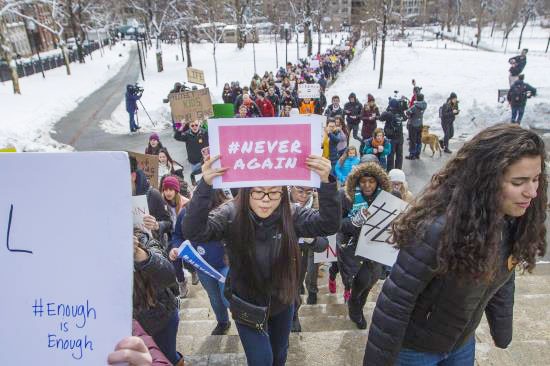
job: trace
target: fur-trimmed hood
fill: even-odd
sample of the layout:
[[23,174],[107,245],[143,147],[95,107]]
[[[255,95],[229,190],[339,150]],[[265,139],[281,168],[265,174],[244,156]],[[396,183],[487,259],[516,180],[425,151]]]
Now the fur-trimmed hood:
[[380,188],[386,191],[391,193],[391,184],[388,176],[386,172],[378,163],[372,162],[362,163],[355,166],[353,168],[346,180],[345,192],[348,199],[353,202],[355,195],[355,189],[359,183],[359,179],[366,174],[374,177],[377,181]]

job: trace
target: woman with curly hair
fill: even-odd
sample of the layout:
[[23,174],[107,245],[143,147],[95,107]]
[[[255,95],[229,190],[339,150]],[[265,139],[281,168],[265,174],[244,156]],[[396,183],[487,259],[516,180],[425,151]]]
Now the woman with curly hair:
[[435,174],[429,184],[403,215],[393,223],[393,239],[400,252],[389,278],[385,282],[374,311],[364,358],[364,365],[473,365],[475,354],[475,331],[485,313],[495,345],[500,348],[506,348],[512,339],[515,267],[531,272],[535,268],[537,256],[543,256],[546,251],[545,211],[547,183],[544,163],[546,155],[543,140],[535,133],[510,124],[500,124],[485,129],[464,145],[442,170]]

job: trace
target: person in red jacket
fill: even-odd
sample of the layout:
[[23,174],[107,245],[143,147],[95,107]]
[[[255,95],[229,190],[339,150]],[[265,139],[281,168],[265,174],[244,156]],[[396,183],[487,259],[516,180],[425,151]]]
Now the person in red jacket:
[[258,91],[256,95],[257,96],[256,103],[256,104],[260,110],[261,116],[264,117],[274,117],[275,113],[274,108],[271,102],[266,98],[265,99],[265,95],[264,91]]

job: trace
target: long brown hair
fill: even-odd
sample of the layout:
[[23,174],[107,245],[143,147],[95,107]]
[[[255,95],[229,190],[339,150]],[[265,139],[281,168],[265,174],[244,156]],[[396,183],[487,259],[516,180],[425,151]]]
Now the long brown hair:
[[[277,229],[281,239],[280,252],[275,257],[272,264],[272,274],[271,285],[276,292],[279,300],[286,304],[291,304],[296,298],[297,294],[299,273],[300,269],[299,252],[293,221],[291,205],[287,188],[284,185],[281,201],[273,215],[280,214],[277,224]],[[251,188],[241,188],[235,200],[236,214],[232,227],[232,259],[231,266],[238,266],[248,280],[251,290],[257,293],[265,294],[269,286],[262,282],[258,275],[258,271],[255,256],[255,227],[249,202]]]
[[393,223],[393,239],[398,247],[404,247],[411,244],[413,238],[422,239],[429,225],[440,216],[445,216],[445,224],[440,235],[437,253],[438,267],[436,271],[440,274],[451,273],[476,280],[491,280],[498,269],[500,259],[499,250],[504,222],[500,208],[503,177],[508,167],[524,157],[541,157],[541,172],[537,194],[524,215],[515,219],[514,231],[510,236],[513,257],[522,268],[531,272],[536,264],[536,256],[543,256],[546,251],[545,226],[547,193],[547,180],[544,163],[546,154],[543,140],[535,133],[512,124],[498,124],[482,131],[462,147],[446,166],[434,175],[429,184],[403,215]]

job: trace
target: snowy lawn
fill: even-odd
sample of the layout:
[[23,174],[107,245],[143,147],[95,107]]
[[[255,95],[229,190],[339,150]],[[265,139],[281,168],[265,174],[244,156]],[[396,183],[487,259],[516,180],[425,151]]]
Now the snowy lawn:
[[12,144],[20,151],[31,151],[38,150],[42,151],[64,149],[70,148],[57,142],[50,137],[49,133],[55,123],[70,111],[77,107],[78,103],[103,85],[116,74],[127,61],[130,48],[119,43],[110,50],[105,46],[105,56],[101,56],[99,51],[94,52],[92,61],[88,56],[85,64],[71,63],[71,76],[67,76],[65,66],[47,71],[45,80],[40,73],[19,79],[22,95],[13,95],[11,80],[0,84],[0,147]]

